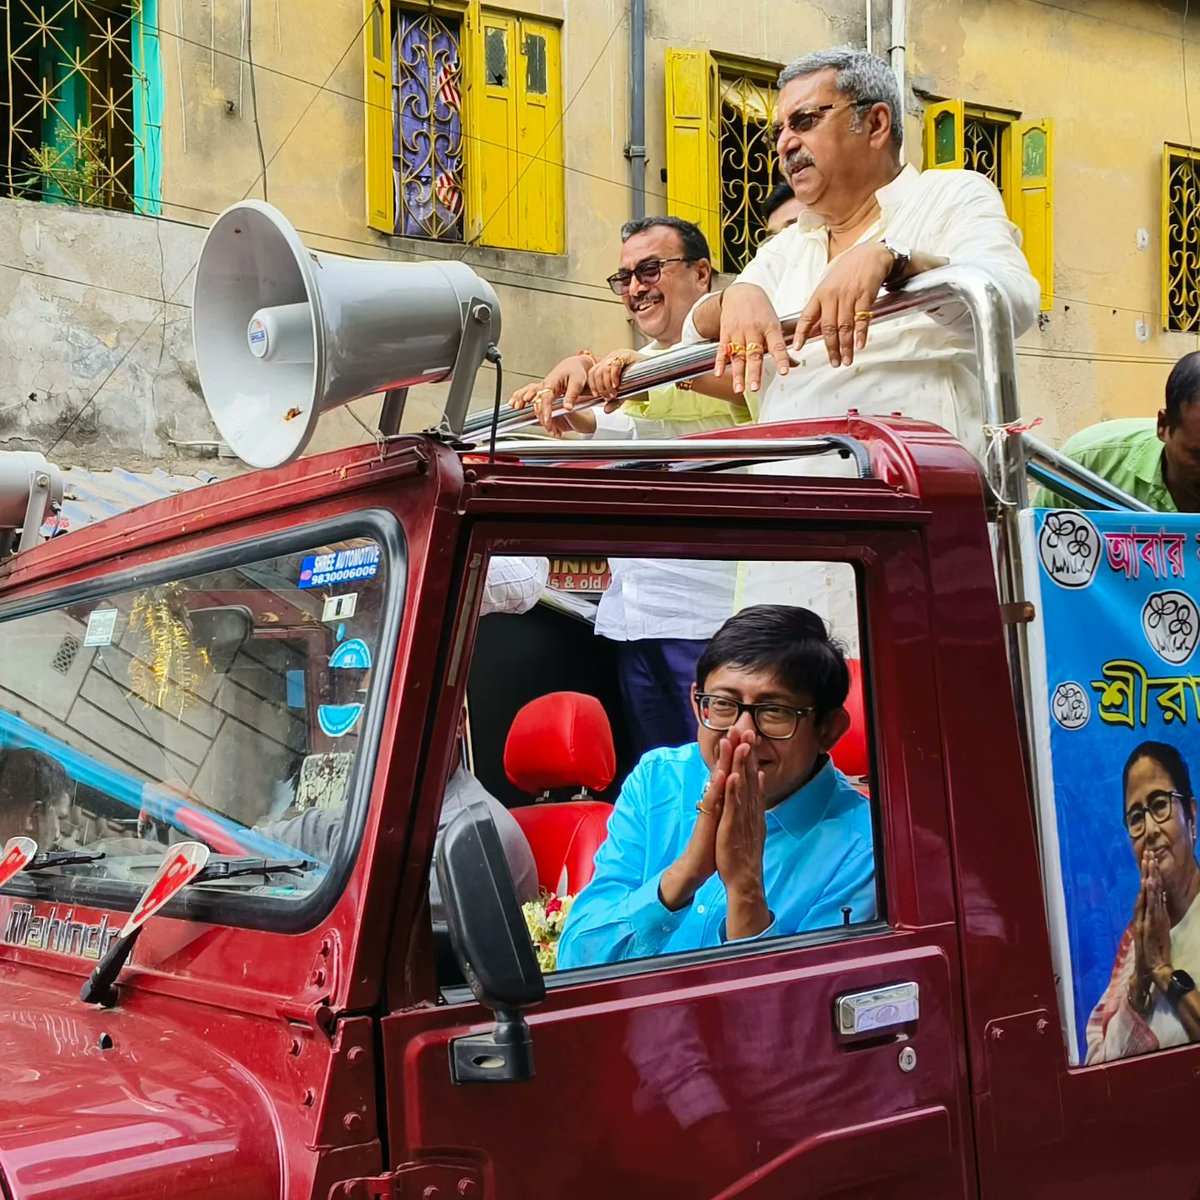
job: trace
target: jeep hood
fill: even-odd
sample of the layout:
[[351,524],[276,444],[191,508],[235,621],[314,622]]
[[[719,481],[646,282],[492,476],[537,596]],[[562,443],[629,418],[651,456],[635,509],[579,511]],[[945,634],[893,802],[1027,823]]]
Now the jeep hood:
[[0,1176],[13,1200],[127,1200],[259,1197],[282,1194],[279,1144],[271,1107],[250,1076],[214,1046],[156,1014],[152,1020],[129,1007],[100,1010],[78,1001],[79,977],[65,974],[30,984],[24,971],[18,980],[10,963],[0,963]]

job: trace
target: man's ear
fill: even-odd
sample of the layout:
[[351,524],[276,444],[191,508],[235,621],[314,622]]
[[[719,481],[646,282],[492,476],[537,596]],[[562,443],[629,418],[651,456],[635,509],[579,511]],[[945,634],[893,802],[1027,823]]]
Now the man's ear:
[[1159,410],[1157,417],[1157,435],[1160,441],[1166,441],[1170,431],[1167,410],[1164,408]]
[[890,107],[883,103],[875,103],[865,117],[865,125],[869,141],[872,146],[879,147],[890,145],[892,140],[892,116]]
[[696,261],[697,275],[698,280],[706,293],[711,289],[714,272],[711,261],[705,257]]
[[819,744],[823,753],[828,753],[838,740],[848,732],[851,722],[850,716],[844,707],[839,707],[826,715],[819,727]]

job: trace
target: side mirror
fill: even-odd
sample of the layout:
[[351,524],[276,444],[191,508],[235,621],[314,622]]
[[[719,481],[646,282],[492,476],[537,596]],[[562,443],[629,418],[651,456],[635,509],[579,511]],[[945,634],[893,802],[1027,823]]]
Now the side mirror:
[[208,652],[214,672],[222,674],[229,670],[239,650],[253,636],[254,626],[253,615],[248,607],[240,605],[228,605],[193,610],[188,614],[192,627],[193,641]]
[[485,803],[473,802],[455,816],[443,833],[435,864],[455,956],[477,1001],[494,1012],[497,1022],[491,1033],[457,1038],[450,1043],[453,1082],[516,1081],[534,1076],[531,1036],[521,1010],[544,999],[545,987],[497,830]]

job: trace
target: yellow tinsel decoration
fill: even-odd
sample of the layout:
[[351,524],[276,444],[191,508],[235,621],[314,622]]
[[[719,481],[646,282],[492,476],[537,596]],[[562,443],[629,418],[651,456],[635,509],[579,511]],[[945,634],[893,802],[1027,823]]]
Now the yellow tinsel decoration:
[[133,604],[130,614],[130,630],[140,641],[129,668],[132,690],[146,706],[173,713],[179,721],[187,707],[196,702],[196,694],[206,678],[211,665],[208,650],[194,645],[183,586],[176,584],[168,584],[142,593]]

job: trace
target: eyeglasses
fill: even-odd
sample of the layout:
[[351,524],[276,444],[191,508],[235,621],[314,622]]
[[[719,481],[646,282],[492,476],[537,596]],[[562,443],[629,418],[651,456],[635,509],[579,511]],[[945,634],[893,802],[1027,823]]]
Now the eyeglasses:
[[1165,824],[1170,815],[1173,801],[1178,801],[1182,807],[1187,798],[1182,793],[1174,791],[1159,791],[1149,794],[1145,805],[1134,805],[1125,813],[1125,824],[1130,837],[1137,838],[1143,835],[1146,827],[1147,812],[1159,826]]
[[[798,109],[789,114],[786,120],[786,126],[792,133],[803,134],[810,132],[827,113],[844,108],[868,107],[884,101],[874,98],[865,98],[859,100],[831,103],[808,109]],[[770,127],[771,140],[777,143],[785,126],[776,120]]]
[[750,712],[756,729],[764,737],[774,740],[786,740],[794,736],[800,721],[815,712],[815,706],[798,708],[772,703],[745,704],[726,696],[697,693],[695,697],[701,722],[708,729],[722,733],[732,728],[744,712]]
[[632,269],[622,269],[607,277],[607,282],[615,294],[623,295],[628,292],[632,278],[636,276],[639,282],[647,286],[657,283],[661,277],[663,265],[673,262],[696,262],[695,258],[683,256],[645,260]]

